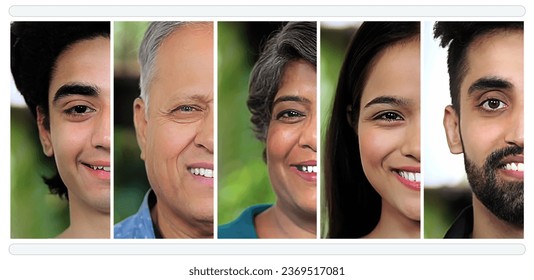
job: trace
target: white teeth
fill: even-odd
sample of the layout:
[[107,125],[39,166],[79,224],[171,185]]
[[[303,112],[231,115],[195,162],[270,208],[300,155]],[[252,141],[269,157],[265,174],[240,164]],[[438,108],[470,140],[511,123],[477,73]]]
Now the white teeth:
[[206,177],[209,178],[213,178],[213,171],[212,169],[202,168],[189,168],[190,173],[194,174],[193,175]]
[[507,163],[504,167],[505,170],[520,171],[524,171],[524,163]]
[[318,171],[318,167],[316,166],[302,166],[299,165],[295,166],[297,168],[297,170],[308,173],[317,173]]
[[404,171],[398,171],[397,173],[402,177],[407,180],[416,182],[420,182],[421,177],[420,173],[416,173]]
[[111,170],[109,166],[96,166],[90,165],[88,166],[94,170],[102,170],[107,172],[111,172],[109,171]]

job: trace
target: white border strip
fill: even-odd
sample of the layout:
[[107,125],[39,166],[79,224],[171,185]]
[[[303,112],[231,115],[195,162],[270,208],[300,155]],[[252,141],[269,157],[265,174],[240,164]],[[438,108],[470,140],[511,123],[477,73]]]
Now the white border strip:
[[351,243],[325,244],[312,243],[292,244],[285,243],[267,244],[254,244],[230,243],[218,244],[214,243],[206,244],[174,244],[170,243],[152,244],[69,244],[19,244],[9,246],[9,252],[14,255],[520,255],[524,254],[526,249],[523,244],[493,244],[489,243],[481,244],[383,244],[355,244]]
[[423,5],[403,5],[389,6],[367,5],[342,5],[338,6],[326,5],[303,6],[291,5],[253,5],[204,6],[196,5],[136,6],[107,6],[91,5],[81,6],[59,5],[54,6],[34,5],[14,5],[9,8],[9,14],[14,17],[116,17],[159,17],[166,16],[179,17],[183,16],[192,17],[241,17],[245,16],[250,17],[322,17],[326,16],[345,17],[397,17],[401,16],[410,17],[460,17],[465,16],[488,17],[496,18],[503,17],[521,17],[525,15],[527,9],[520,5],[487,5],[482,6],[474,5],[461,6],[457,5],[441,5],[437,6]]

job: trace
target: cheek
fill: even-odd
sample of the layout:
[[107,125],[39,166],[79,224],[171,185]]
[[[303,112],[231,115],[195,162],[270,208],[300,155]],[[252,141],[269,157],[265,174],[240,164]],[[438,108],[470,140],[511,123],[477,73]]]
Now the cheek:
[[362,164],[367,175],[369,169],[378,167],[382,165],[382,162],[390,150],[392,149],[391,136],[378,129],[370,127],[365,127],[359,130],[359,145],[361,156]]
[[194,130],[191,126],[174,124],[175,123],[168,123],[170,124],[149,127],[146,146],[147,156],[147,161],[151,162],[152,161],[156,164],[166,164],[166,159],[174,159],[179,158],[185,148],[192,140],[194,136]]
[[464,151],[471,161],[475,161],[478,165],[482,165],[489,154],[505,145],[505,142],[503,138],[503,128],[509,127],[507,123],[495,119],[491,120],[486,120],[465,122],[461,120],[461,134],[464,147]]
[[59,165],[66,161],[75,160],[82,151],[85,145],[90,146],[90,134],[92,127],[86,123],[75,123],[62,121],[58,119],[51,119],[50,134],[51,132],[51,140],[57,164]]
[[292,149],[298,141],[299,131],[297,127],[293,127],[290,125],[274,124],[270,124],[268,132],[266,142],[267,153],[267,157],[268,161],[271,160],[283,159],[290,153]]

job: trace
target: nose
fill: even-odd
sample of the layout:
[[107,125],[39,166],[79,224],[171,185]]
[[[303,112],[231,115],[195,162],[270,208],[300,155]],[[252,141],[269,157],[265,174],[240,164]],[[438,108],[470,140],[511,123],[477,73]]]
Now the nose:
[[102,149],[110,152],[110,111],[109,106],[104,106],[97,116],[97,120],[93,129],[92,142],[93,147],[98,149]]
[[420,162],[420,121],[418,116],[414,121],[409,123],[405,134],[404,141],[401,147],[401,152],[404,156],[413,158],[419,162]]
[[505,140],[507,144],[517,146],[523,148],[524,146],[524,110],[522,102],[515,109],[512,113],[511,118],[506,128]]
[[198,126],[194,140],[195,146],[206,149],[209,153],[213,154],[213,134],[214,136],[213,119],[214,117],[212,108],[210,107],[205,117]]
[[300,133],[299,142],[299,146],[305,148],[310,149],[314,152],[318,151],[317,150],[317,139],[316,135],[317,127],[316,117],[315,114],[311,114],[311,115],[306,121],[301,134]]

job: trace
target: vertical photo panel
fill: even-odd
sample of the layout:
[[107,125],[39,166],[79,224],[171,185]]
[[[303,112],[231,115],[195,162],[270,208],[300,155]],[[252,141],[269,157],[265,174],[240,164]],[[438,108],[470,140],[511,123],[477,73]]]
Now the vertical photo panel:
[[316,22],[220,22],[218,26],[218,68],[218,131],[219,159],[218,238],[316,238],[317,218],[317,139],[316,134],[317,120],[316,115],[317,99],[316,80],[317,50],[317,37]]

